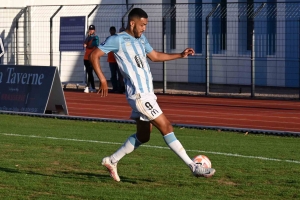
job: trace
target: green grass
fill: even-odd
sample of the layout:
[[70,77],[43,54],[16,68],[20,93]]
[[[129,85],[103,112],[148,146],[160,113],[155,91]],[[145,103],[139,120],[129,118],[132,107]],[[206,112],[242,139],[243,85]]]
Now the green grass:
[[135,125],[131,124],[104,123],[100,122],[63,120],[1,114],[0,121],[0,200],[39,199],[51,200],[80,199],[108,199],[128,199],[133,200],[150,199],[160,200],[177,199],[181,200],[194,199],[299,199],[300,177],[300,169],[299,138],[258,135],[204,130],[175,128],[175,133],[191,157],[200,154],[207,155],[211,160],[213,166],[217,171],[214,177],[207,179],[193,177],[188,168],[172,151],[168,149],[157,129],[153,130],[150,142],[125,157],[119,162],[118,167],[121,183],[114,182],[109,176],[107,172],[100,164],[100,160],[105,156],[112,154],[135,130]]

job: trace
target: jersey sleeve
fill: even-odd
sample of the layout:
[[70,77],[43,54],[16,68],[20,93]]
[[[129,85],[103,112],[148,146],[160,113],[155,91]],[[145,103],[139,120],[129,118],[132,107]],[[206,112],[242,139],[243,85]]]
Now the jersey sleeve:
[[106,40],[99,45],[98,48],[103,51],[103,52],[107,54],[108,53],[112,51],[113,52],[117,52],[119,47],[119,37],[116,35],[112,35],[114,36],[110,36],[106,38]]
[[150,53],[153,49],[152,47],[145,36],[143,37],[144,41],[145,49],[146,54]]

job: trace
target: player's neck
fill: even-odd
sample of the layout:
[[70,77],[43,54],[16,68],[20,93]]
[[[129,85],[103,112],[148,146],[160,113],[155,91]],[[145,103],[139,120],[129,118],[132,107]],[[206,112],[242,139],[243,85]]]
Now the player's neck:
[[133,32],[129,29],[125,29],[125,32],[133,37],[135,37]]

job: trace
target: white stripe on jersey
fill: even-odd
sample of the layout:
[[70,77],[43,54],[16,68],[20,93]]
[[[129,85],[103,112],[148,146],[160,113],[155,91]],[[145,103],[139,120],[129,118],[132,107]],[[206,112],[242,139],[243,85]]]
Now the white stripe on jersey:
[[[120,32],[122,33],[117,34],[118,48],[117,46],[118,51],[114,51],[115,57],[123,76],[126,87],[127,93],[127,98],[129,98],[133,95],[139,93],[149,93],[153,92],[153,82],[152,84],[153,79],[147,59],[146,52],[145,48],[152,50],[152,48],[147,42],[146,37],[143,35],[139,38],[135,38],[125,32]],[[116,43],[111,42],[109,37],[108,40],[101,46],[100,44],[99,48],[105,52],[112,47],[109,45],[113,45]],[[144,44],[147,43],[147,47]],[[106,50],[106,45],[108,46]],[[116,37],[113,39],[116,40]]]

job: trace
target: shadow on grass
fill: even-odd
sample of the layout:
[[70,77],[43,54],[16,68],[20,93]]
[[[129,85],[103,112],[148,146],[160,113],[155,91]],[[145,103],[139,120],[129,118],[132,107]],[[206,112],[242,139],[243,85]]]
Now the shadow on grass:
[[[106,181],[114,181],[110,175],[103,175],[101,174],[102,175],[86,172],[85,173],[79,172],[66,172],[66,171],[63,173],[68,173],[75,174],[81,176],[85,176],[92,179],[95,178],[99,178]],[[153,180],[145,179],[140,179],[134,180],[127,177],[121,176],[120,175],[121,182],[125,182],[133,184],[138,184],[138,181],[147,182],[154,182]],[[108,174],[108,172],[106,173]]]
[[0,171],[6,172],[9,173],[23,173],[21,171],[17,169],[13,169],[0,167]]
[[[101,181],[108,182],[113,181],[113,180],[110,176],[110,175],[99,174],[87,172],[66,171],[57,171],[56,170],[54,174],[41,173],[30,170],[24,170],[16,168],[17,169],[0,167],[0,171],[2,171],[8,173],[15,173],[33,175],[49,177],[60,178],[65,178],[81,180],[93,179],[97,179]],[[133,184],[138,184],[138,181],[147,182],[154,182],[153,180],[145,179],[138,179],[134,180],[123,176],[120,176],[121,182],[125,182]]]

